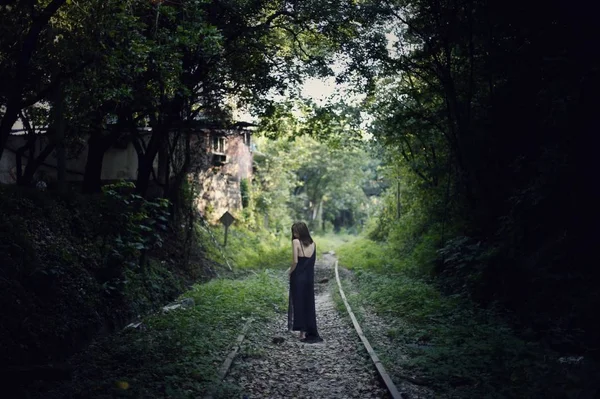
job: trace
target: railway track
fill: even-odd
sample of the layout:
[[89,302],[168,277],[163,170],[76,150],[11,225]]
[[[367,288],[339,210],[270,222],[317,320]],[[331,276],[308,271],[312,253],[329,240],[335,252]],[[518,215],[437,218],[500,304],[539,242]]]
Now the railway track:
[[356,332],[370,357],[386,388],[393,399],[402,399],[405,397],[399,391],[374,350],[364,333],[345,295],[339,275],[338,264],[337,259],[334,266],[336,279],[340,295],[343,301],[347,311],[352,321],[353,326]]
[[[317,344],[306,344],[299,341],[296,335],[283,333],[287,326],[286,312],[282,311],[279,318],[266,326],[255,324],[248,330],[230,369],[224,378],[224,382],[242,387],[244,398],[312,398],[317,399],[358,398],[362,399],[387,398],[397,399],[406,398],[395,386],[364,334],[346,299],[341,285],[337,262],[333,255],[326,254],[317,262],[315,280],[317,319],[320,334],[325,341]],[[339,313],[332,297],[333,290],[340,290],[352,320],[354,329],[349,324],[344,315]],[[338,284],[334,283],[334,274]]]

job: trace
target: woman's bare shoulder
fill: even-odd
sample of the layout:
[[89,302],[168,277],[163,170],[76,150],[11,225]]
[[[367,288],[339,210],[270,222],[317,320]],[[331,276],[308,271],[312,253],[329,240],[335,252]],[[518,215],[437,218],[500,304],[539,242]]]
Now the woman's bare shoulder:
[[293,245],[300,245],[300,240],[295,238],[295,239],[292,240]]

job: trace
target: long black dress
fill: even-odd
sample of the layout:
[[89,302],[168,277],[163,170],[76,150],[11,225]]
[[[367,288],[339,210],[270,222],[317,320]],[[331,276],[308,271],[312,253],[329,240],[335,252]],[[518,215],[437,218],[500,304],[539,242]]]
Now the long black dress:
[[289,305],[288,312],[288,329],[295,331],[304,331],[306,334],[305,342],[318,342],[322,341],[318,333],[316,322],[316,318],[314,288],[314,272],[316,257],[316,244],[314,251],[311,257],[299,256],[297,266],[291,274],[290,279]]

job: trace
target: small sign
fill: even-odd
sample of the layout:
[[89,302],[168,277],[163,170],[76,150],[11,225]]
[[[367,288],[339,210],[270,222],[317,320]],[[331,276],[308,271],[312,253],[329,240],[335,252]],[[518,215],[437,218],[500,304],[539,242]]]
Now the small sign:
[[229,227],[235,220],[235,218],[227,211],[221,216],[220,221],[225,227]]
[[227,211],[220,217],[220,222],[224,225],[225,229],[224,242],[224,246],[226,246],[227,242],[228,230],[229,226],[235,221],[235,218]]

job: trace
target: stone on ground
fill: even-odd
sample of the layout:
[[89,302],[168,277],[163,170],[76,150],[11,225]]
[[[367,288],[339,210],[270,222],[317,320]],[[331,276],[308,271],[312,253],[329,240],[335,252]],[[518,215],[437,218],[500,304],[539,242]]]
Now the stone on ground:
[[[316,307],[319,332],[324,341],[322,343],[310,344],[300,342],[296,333],[286,333],[288,315],[284,312],[263,331],[252,330],[247,337],[240,354],[225,380],[242,387],[247,399],[260,398],[312,398],[316,399],[369,398],[388,398],[389,394],[379,381],[377,373],[361,342],[353,328],[342,317],[335,308],[329,286],[316,284]],[[332,256],[325,256],[323,261],[317,262],[315,280],[319,281],[332,275]]]

